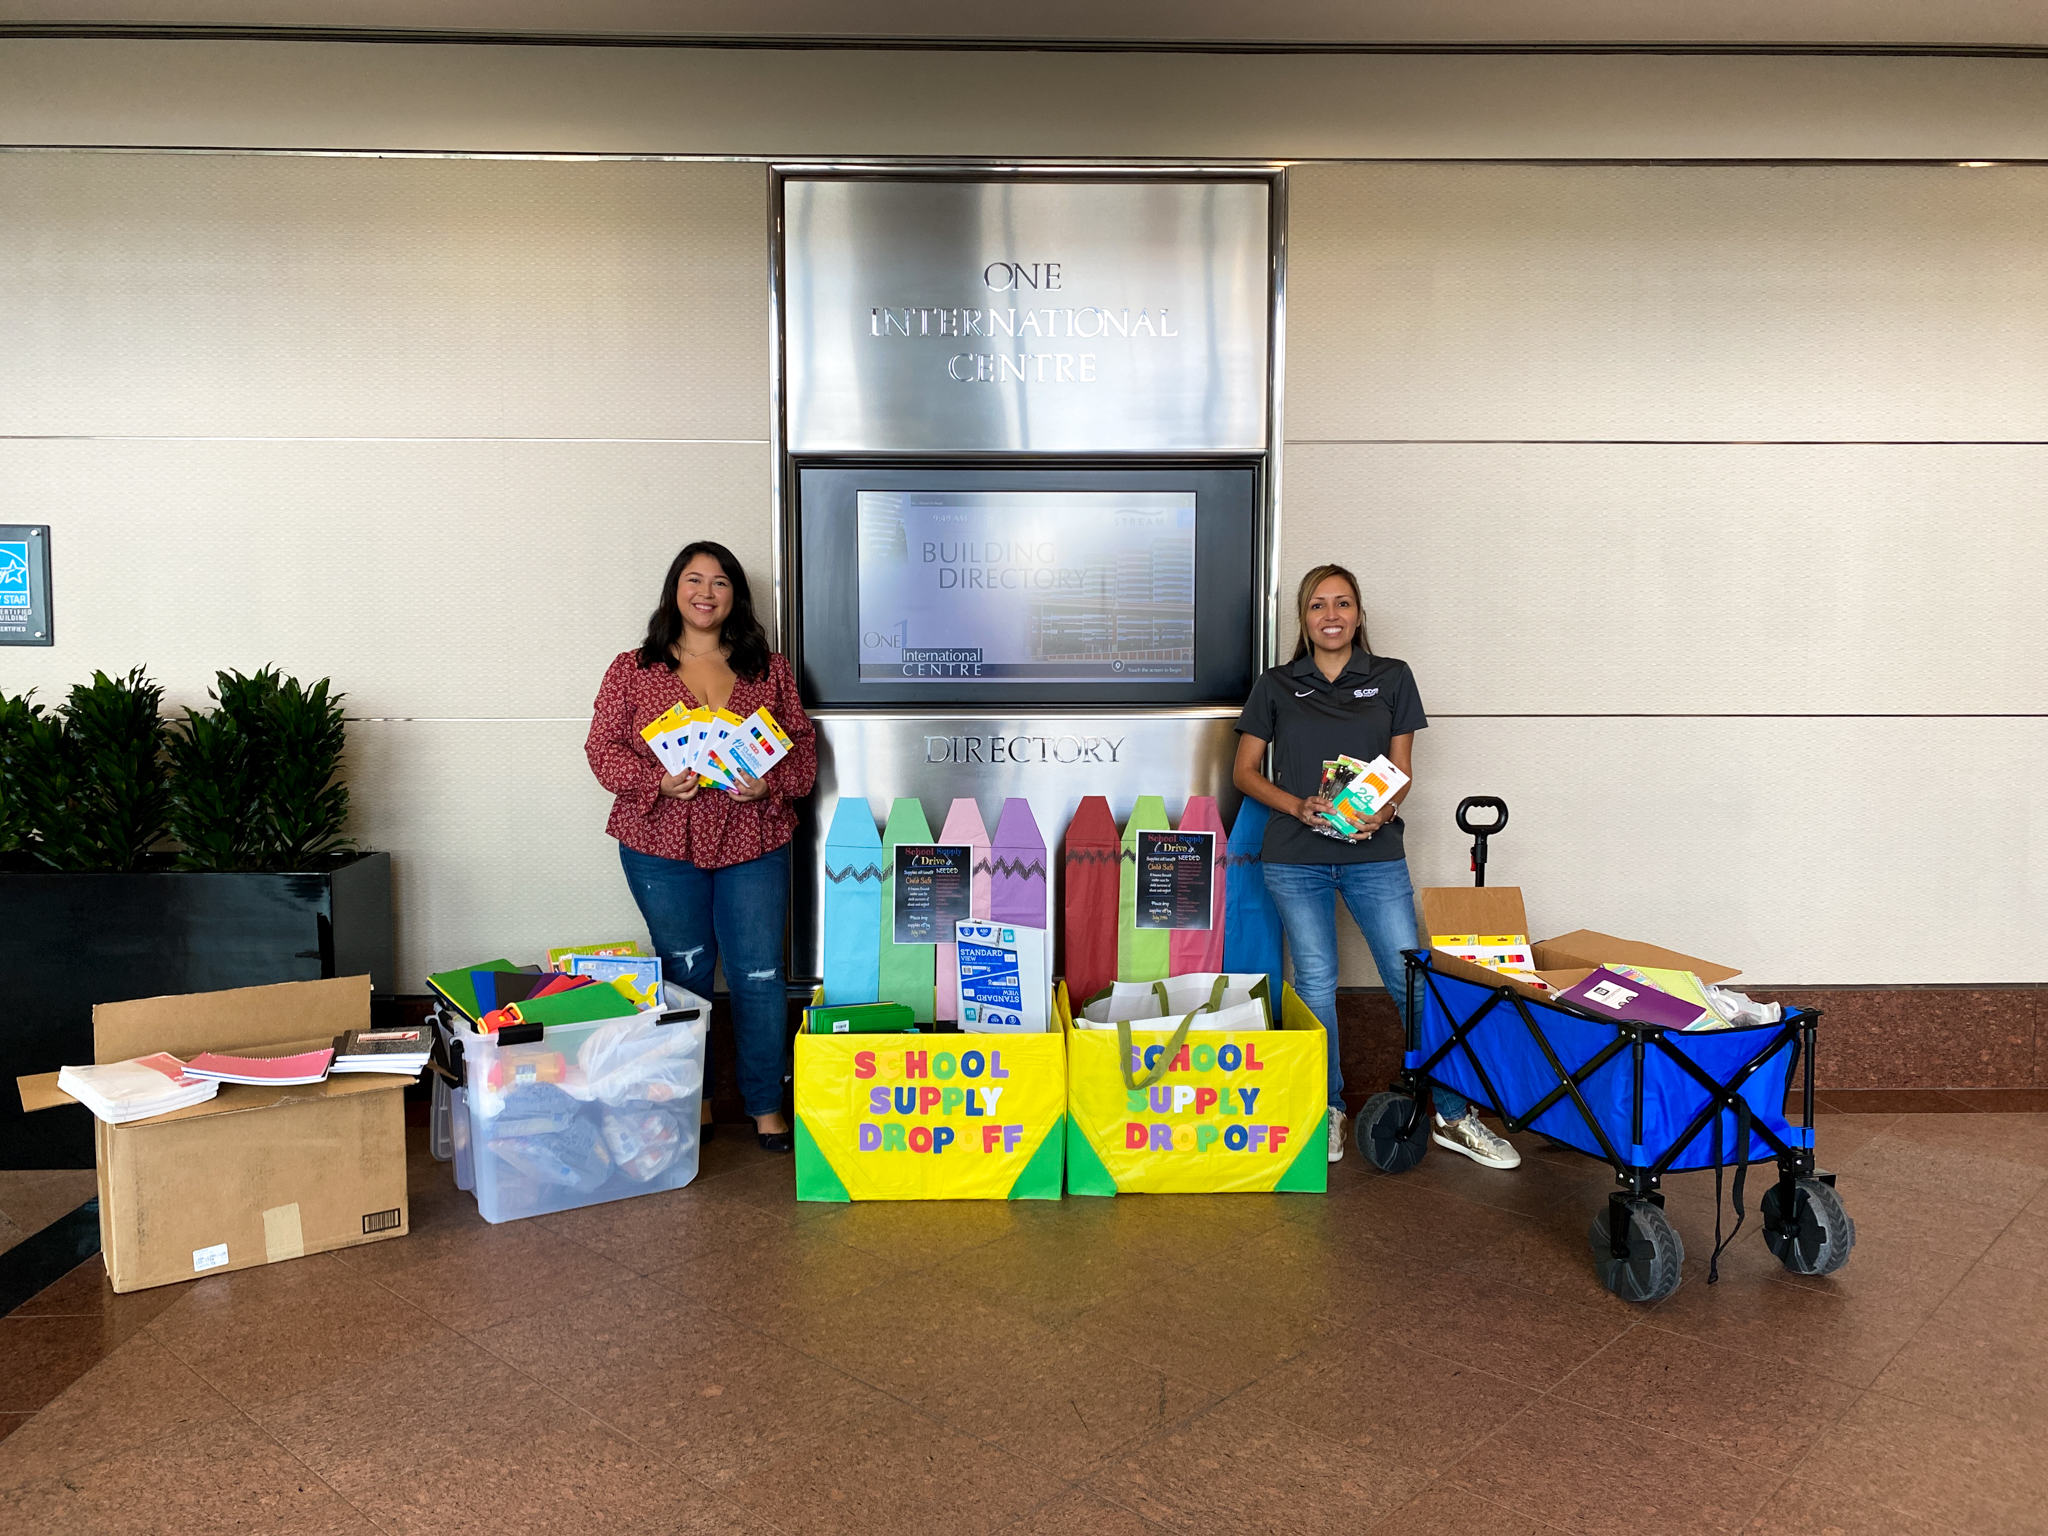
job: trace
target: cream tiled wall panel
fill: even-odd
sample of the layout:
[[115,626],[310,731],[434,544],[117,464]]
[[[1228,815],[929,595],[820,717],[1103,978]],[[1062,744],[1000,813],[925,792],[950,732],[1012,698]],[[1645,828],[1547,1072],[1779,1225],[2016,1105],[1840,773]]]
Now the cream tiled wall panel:
[[1375,648],[1411,661],[1429,709],[1457,713],[2039,713],[2048,694],[2048,605],[2042,604],[2038,574],[2048,569],[2048,446],[1296,444],[1288,448],[1281,559],[1285,646],[1293,647],[1293,582],[1306,567],[1331,559],[1360,573]]
[[[1490,845],[1489,884],[1522,887],[1535,938],[1583,928],[1639,937],[1737,967],[1758,984],[2048,982],[2048,957],[2029,938],[2048,927],[2048,812],[2032,787],[2048,754],[2048,719],[2016,720],[1443,720],[1418,735],[1407,850],[1415,885],[1469,885],[1469,842],[1451,818],[1465,794],[1496,794],[1510,803],[1511,825]],[[1341,921],[1344,983],[1369,986],[1375,975],[1371,956],[1348,920]],[[1901,793],[1899,773],[1932,773],[1938,782],[1924,795]]]
[[2048,168],[1309,165],[1291,175],[1287,431],[1295,439],[2048,440]]
[[510,720],[586,716],[605,665],[639,639],[669,560],[686,541],[707,536],[728,544],[750,572],[765,620],[773,627],[768,451],[764,444],[0,441],[0,518],[52,524],[56,647],[0,651],[0,688],[38,687],[53,698],[97,668],[114,672],[145,663],[177,702],[201,702],[217,670],[277,664],[306,679],[331,676],[353,715]]
[[389,160],[361,158],[0,154],[0,434],[580,437],[765,440],[768,428],[765,170],[756,165]]
[[621,874],[615,843],[603,834],[612,799],[592,777],[583,754],[587,718],[508,725],[489,721],[378,721],[351,727],[347,763],[352,792],[351,832],[362,844],[393,854],[400,990],[418,993],[431,971],[498,956],[531,963],[549,946],[647,934]]

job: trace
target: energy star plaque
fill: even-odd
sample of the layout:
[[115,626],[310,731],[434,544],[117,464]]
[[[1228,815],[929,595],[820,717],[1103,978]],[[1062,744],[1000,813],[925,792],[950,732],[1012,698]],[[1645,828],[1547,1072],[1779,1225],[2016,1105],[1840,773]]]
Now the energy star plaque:
[[50,531],[47,525],[0,525],[0,646],[49,646],[54,643],[51,616]]

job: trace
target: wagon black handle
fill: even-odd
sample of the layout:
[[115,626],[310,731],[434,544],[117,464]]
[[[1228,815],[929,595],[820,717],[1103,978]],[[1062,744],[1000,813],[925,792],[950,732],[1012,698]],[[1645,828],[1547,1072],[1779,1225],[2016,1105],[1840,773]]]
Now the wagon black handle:
[[[1456,812],[1456,823],[1461,831],[1475,838],[1471,852],[1471,867],[1476,887],[1484,887],[1488,838],[1504,829],[1510,817],[1505,800],[1489,796],[1468,796],[1459,803]],[[1492,823],[1475,825],[1468,814],[1475,808],[1492,810],[1497,813]]]
[[[1456,811],[1456,823],[1463,833],[1484,837],[1498,833],[1508,824],[1509,812],[1505,801],[1496,797],[1486,796],[1470,796],[1460,801]],[[1475,808],[1495,810],[1498,814],[1496,820],[1486,826],[1475,826],[1470,819],[1469,812]]]

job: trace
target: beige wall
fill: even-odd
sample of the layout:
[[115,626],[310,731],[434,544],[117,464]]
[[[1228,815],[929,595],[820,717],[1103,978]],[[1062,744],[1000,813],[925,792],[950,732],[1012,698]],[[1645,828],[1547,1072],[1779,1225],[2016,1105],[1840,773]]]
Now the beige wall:
[[[1436,723],[1423,739],[1414,862],[1425,883],[1466,878],[1448,808],[1464,792],[1502,793],[1516,809],[1494,876],[1526,885],[1539,932],[1587,924],[1668,939],[1778,983],[2048,979],[2020,938],[2048,919],[2034,770],[2048,744],[2040,703],[2048,267],[2039,251],[2048,169],[1351,164],[1293,171],[1283,569],[1338,557],[1365,573],[1377,645],[1414,662]],[[635,928],[579,748],[596,675],[642,624],[659,566],[685,537],[722,536],[766,579],[768,508],[765,173],[760,165],[35,152],[0,155],[0,505],[55,526],[58,648],[0,652],[0,686],[57,692],[90,669],[148,662],[180,702],[200,700],[214,667],[276,663],[349,689],[357,835],[399,855],[401,972]],[[0,141],[710,151],[1530,155],[2042,153],[2039,64],[1964,60],[1258,60],[972,55],[987,114],[946,116],[963,82],[944,57],[0,42]],[[884,90],[880,72],[916,66],[930,91]],[[1893,764],[1938,786],[1916,801],[1892,786]]]
[[216,668],[275,664],[348,690],[354,835],[396,855],[400,973],[412,987],[433,967],[640,929],[602,828],[609,803],[580,752],[596,683],[611,656],[636,642],[668,558],[692,536],[724,539],[757,574],[771,619],[764,169],[751,165],[576,164],[137,155],[0,155],[0,506],[53,526],[57,646],[0,652],[0,686],[55,695],[91,671],[146,663],[178,703],[201,702]]
[[[1462,794],[1503,795],[1515,820],[1496,846],[1492,880],[1524,885],[1539,933],[1583,926],[1641,934],[1781,982],[2041,981],[2048,965],[2016,939],[2048,919],[2044,816],[2030,787],[2048,740],[2041,705],[2048,627],[2034,589],[2048,561],[2048,263],[2040,251],[2048,178],[2042,169],[1358,166],[1306,166],[1292,173],[1284,573],[1334,558],[1360,570],[1378,649],[1411,660],[1435,723],[1419,742],[1413,863],[1420,883],[1464,883],[1467,843],[1449,823]],[[1370,977],[1370,958],[1353,943],[1346,977]]]

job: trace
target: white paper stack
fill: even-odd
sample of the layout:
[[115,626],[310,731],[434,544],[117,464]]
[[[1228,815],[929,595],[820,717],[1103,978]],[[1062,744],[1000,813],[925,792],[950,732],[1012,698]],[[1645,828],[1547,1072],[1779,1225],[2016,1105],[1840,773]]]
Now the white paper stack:
[[212,1099],[218,1091],[218,1081],[187,1075],[184,1062],[166,1052],[109,1064],[61,1068],[58,1079],[58,1088],[87,1107],[103,1123],[120,1124],[164,1114]]

